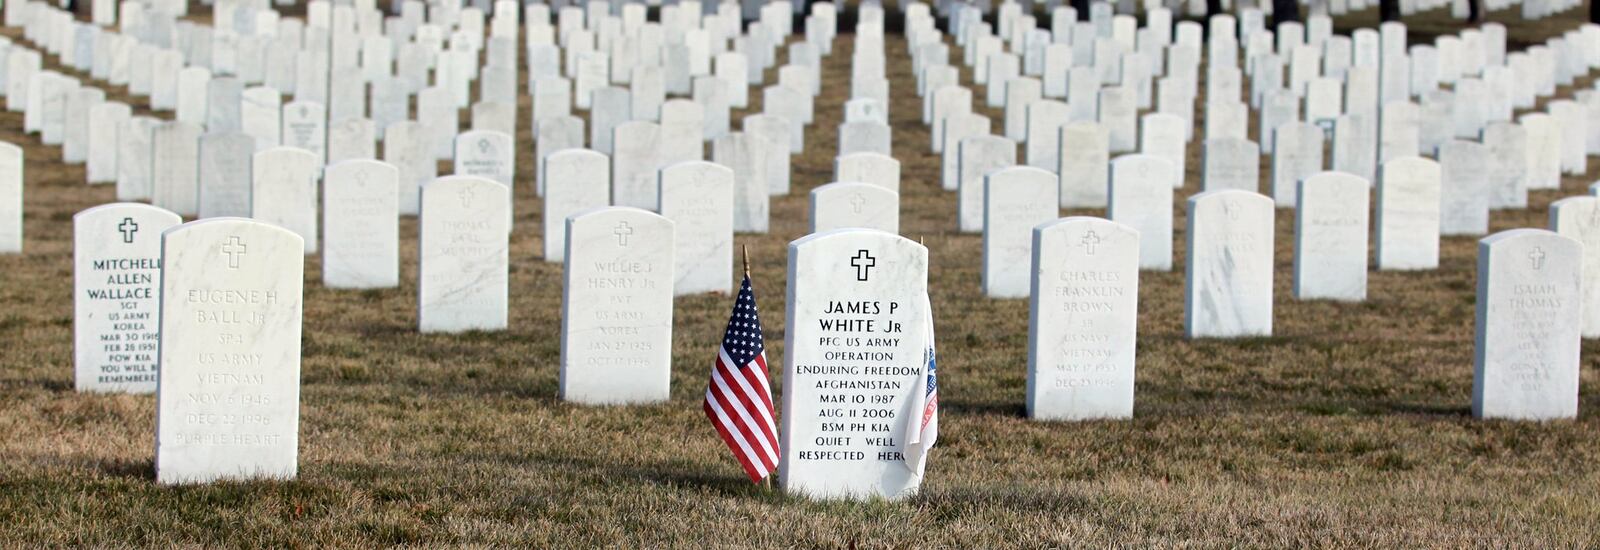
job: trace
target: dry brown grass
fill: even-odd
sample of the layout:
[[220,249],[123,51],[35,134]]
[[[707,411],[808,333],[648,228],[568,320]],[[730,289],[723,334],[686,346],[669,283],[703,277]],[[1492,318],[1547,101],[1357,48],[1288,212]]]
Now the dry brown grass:
[[[1186,342],[1181,336],[1182,270],[1142,276],[1136,419],[1126,422],[1040,423],[1022,418],[1027,302],[982,299],[978,287],[979,237],[954,233],[955,195],[937,190],[937,159],[927,153],[902,40],[889,39],[896,155],[904,164],[904,233],[929,245],[943,358],[944,431],[921,496],[906,502],[813,502],[750,486],[704,420],[698,406],[710,359],[731,303],[724,295],[677,300],[672,402],[643,408],[577,407],[556,400],[561,266],[540,260],[539,203],[531,191],[532,141],[523,119],[512,261],[511,330],[495,334],[422,335],[415,332],[416,223],[403,221],[403,287],[384,291],[336,292],[320,287],[317,257],[308,257],[300,473],[298,480],[168,488],[153,484],[153,397],[77,394],[72,390],[70,215],[114,198],[111,187],[85,187],[81,167],[61,165],[59,151],[21,133],[21,115],[0,112],[0,139],[25,145],[28,161],[27,254],[0,258],[0,546],[84,545],[317,546],[411,545],[937,547],[1161,546],[1600,546],[1600,417],[1594,344],[1586,343],[1579,420],[1547,423],[1482,422],[1469,418],[1475,247],[1472,238],[1445,239],[1439,271],[1372,274],[1366,303],[1299,302],[1290,298],[1292,212],[1278,211],[1275,336],[1235,341]],[[750,249],[758,297],[767,312],[783,308],[785,243],[806,231],[807,191],[829,180],[851,46],[845,36],[827,62],[826,83],[804,156],[795,159],[795,193],[774,200],[772,234],[737,238]],[[1493,229],[1545,225],[1545,206],[1560,195],[1581,193],[1587,181],[1573,178],[1559,192],[1534,192],[1527,210],[1493,214]],[[1565,20],[1509,24],[1516,44],[1576,25],[1576,10]],[[769,355],[781,365],[783,317],[767,315]],[[1183,199],[1196,190],[1193,178],[1176,200],[1178,265],[1183,265]],[[1414,22],[1424,33],[1456,28],[1435,13]],[[1198,146],[1191,146],[1190,173],[1198,167]],[[1375,21],[1371,11],[1343,25]]]

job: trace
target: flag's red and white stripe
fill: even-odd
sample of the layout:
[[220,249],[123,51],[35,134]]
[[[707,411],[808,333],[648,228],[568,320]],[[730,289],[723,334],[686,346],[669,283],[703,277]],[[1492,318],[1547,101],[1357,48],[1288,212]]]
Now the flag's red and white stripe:
[[731,365],[731,360],[725,350],[720,350],[707,391],[703,408],[717,430],[753,481],[761,480],[777,467],[779,443],[767,378],[767,368],[764,352],[744,369]]
[[777,467],[779,460],[779,442],[764,353],[764,341],[753,291],[747,275],[742,284],[731,315],[708,383],[703,410],[723,440],[739,461],[752,481],[759,482]]

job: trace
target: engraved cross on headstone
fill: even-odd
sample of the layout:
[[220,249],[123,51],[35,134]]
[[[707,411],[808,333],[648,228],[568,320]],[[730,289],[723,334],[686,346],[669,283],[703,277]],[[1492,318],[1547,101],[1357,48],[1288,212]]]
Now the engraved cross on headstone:
[[862,212],[866,199],[861,194],[857,193],[852,195],[850,199],[849,199],[855,214],[859,214]]
[[492,148],[492,144],[487,138],[479,139],[478,146],[480,152],[486,155],[489,154]]
[[1542,270],[1546,256],[1541,247],[1535,247],[1529,254],[1529,258],[1531,262],[1531,266],[1533,270]]
[[1084,234],[1080,242],[1081,246],[1084,247],[1087,255],[1096,255],[1096,246],[1102,241],[1095,231],[1091,230]]
[[470,208],[475,194],[471,187],[463,187],[458,192],[458,196],[461,202],[461,206],[464,208]]
[[229,268],[236,269],[239,267],[242,256],[246,253],[247,249],[246,245],[242,242],[241,238],[236,236],[230,236],[227,243],[222,246],[222,251],[228,258]]
[[870,269],[876,265],[876,259],[871,256],[867,250],[863,249],[858,251],[858,255],[851,259],[850,265],[856,268],[857,272],[857,280],[863,282],[868,281]]
[[133,243],[135,234],[139,231],[139,225],[130,217],[125,217],[117,227],[117,230],[122,233],[124,243]]
[[618,237],[618,242],[619,246],[628,246],[628,236],[635,232],[625,220],[614,227],[613,233]]

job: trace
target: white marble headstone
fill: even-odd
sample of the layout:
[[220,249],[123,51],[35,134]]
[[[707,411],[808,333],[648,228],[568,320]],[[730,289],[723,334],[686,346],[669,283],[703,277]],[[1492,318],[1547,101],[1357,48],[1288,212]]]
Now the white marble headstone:
[[1459,140],[1453,140],[1440,145],[1438,157],[1442,172],[1440,234],[1445,235],[1483,235],[1488,233],[1489,211],[1489,184],[1490,150],[1481,143]]
[[659,175],[659,204],[656,211],[673,222],[676,230],[674,291],[678,295],[694,294],[706,292],[730,292],[733,287],[733,201],[734,173],[730,168],[710,162],[697,160],[678,163],[662,169]]
[[153,117],[143,116],[125,118],[119,126],[117,134],[118,143],[115,153],[117,170],[116,177],[117,197],[119,201],[152,200],[153,188],[152,168],[154,157],[154,145],[153,140],[154,130],[160,121]]
[[964,138],[956,148],[959,158],[959,185],[957,201],[959,231],[975,234],[982,231],[984,218],[984,184],[986,176],[995,171],[1017,165],[1016,143],[1003,137],[987,134]]
[[543,226],[544,260],[550,262],[564,261],[566,217],[593,208],[610,205],[610,163],[605,155],[586,149],[568,149],[553,153],[545,157],[541,179],[545,185]]
[[818,186],[810,192],[810,233],[817,233],[842,228],[868,228],[894,233],[899,233],[899,197],[897,192],[876,184],[858,181],[842,181]]
[[1140,238],[1139,265],[1141,269],[1164,271],[1171,269],[1173,224],[1172,202],[1174,191],[1171,181],[1174,170],[1166,159],[1146,154],[1122,155],[1113,161],[1107,213],[1110,220],[1134,229]]
[[250,198],[251,217],[289,229],[302,237],[307,254],[318,253],[318,210],[320,165],[315,155],[304,149],[279,146],[256,153],[251,163]]
[[900,186],[900,162],[889,155],[867,152],[857,152],[836,157],[834,165],[834,181],[846,182],[853,181],[871,183],[898,193]]
[[383,147],[383,160],[395,166],[400,170],[399,187],[399,202],[401,215],[415,215],[419,212],[421,187],[437,176],[438,164],[433,154],[433,144],[431,136],[426,126],[417,121],[405,120],[388,125],[384,132]]
[[155,393],[158,379],[157,358],[159,333],[161,258],[161,232],[183,222],[178,215],[163,209],[139,203],[113,203],[85,209],[73,217],[75,375],[77,391]]
[[922,482],[920,473],[906,466],[903,452],[909,415],[922,414],[911,402],[925,387],[927,362],[925,352],[932,329],[926,320],[928,255],[926,247],[898,235],[867,229],[841,229],[804,237],[789,244],[782,403],[782,459],[779,464],[779,481],[785,491],[817,498],[904,498],[914,495]]
[[1202,192],[1189,198],[1185,290],[1185,333],[1188,338],[1229,338],[1271,335],[1273,318],[1274,240],[1274,205],[1272,199],[1260,194],[1234,189]]
[[1593,196],[1576,196],[1557,200],[1550,205],[1549,222],[1551,230],[1580,242],[1584,248],[1582,267],[1583,280],[1581,297],[1582,325],[1582,334],[1584,338],[1600,337],[1600,199]]
[[1474,369],[1472,409],[1475,417],[1520,420],[1544,420],[1576,417],[1578,412],[1580,331],[1583,323],[1577,322],[1581,314],[1583,245],[1574,239],[1541,229],[1515,229],[1497,233],[1479,241],[1478,250]]
[[1248,140],[1236,138],[1207,139],[1204,144],[1202,164],[1201,187],[1203,191],[1234,189],[1255,192],[1259,190],[1260,153],[1257,143]]
[[641,120],[634,120],[618,125],[613,132],[612,177],[612,205],[648,209],[656,207],[658,190],[657,173],[664,144],[661,126],[653,122]]
[[1342,172],[1322,172],[1299,180],[1295,221],[1294,294],[1297,299],[1328,299],[1360,302],[1366,298],[1368,245],[1368,216],[1371,184],[1363,178]]
[[208,133],[199,137],[199,166],[198,173],[199,189],[198,214],[200,218],[221,217],[247,217],[251,215],[251,194],[252,157],[255,151],[255,141],[252,137],[237,131],[222,133]]
[[192,222],[169,229],[162,234],[162,270],[155,459],[156,480],[161,484],[202,483],[226,479],[294,478],[298,468],[304,251],[301,237],[286,229],[247,219],[225,217]]
[[391,288],[399,285],[398,168],[385,162],[369,159],[351,159],[328,166],[324,174],[323,195],[323,219],[322,282],[326,287],[359,289]]
[[1376,228],[1376,267],[1381,270],[1408,270],[1433,269],[1438,266],[1439,250],[1440,197],[1442,171],[1438,162],[1420,157],[1404,157],[1387,161],[1381,168],[1377,189]]
[[1016,268],[1031,258],[1031,235],[1034,227],[1059,218],[1059,188],[1055,174],[1037,167],[1013,166],[989,173],[984,179],[982,266],[981,284],[986,296],[993,298],[1025,298],[1029,291],[1029,274]]
[[1058,151],[1055,155],[1059,164],[1049,168],[1060,175],[1059,205],[1064,208],[1098,208],[1106,205],[1109,181],[1109,133],[1097,122],[1073,122],[1060,127],[1058,133]]
[[446,176],[425,184],[421,191],[421,205],[419,249],[419,327],[422,332],[461,332],[473,330],[503,330],[507,327],[508,311],[510,189],[495,181],[475,176]]
[[1029,417],[1044,420],[1079,420],[1133,417],[1140,237],[1132,227],[1098,218],[1070,217],[1040,225],[1032,230],[1031,290],[1026,401]]
[[561,335],[560,395],[564,400],[587,404],[618,404],[659,402],[669,400],[672,350],[674,259],[674,223],[669,219],[645,210],[627,207],[602,207],[573,214],[566,219],[566,254],[564,266]]
[[23,154],[21,147],[5,142],[0,142],[0,254],[20,253],[23,249],[23,207],[24,203]]

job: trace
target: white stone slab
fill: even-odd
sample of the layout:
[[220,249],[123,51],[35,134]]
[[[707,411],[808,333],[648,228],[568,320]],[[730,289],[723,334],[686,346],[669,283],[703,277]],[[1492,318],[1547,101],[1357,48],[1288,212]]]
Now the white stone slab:
[[200,218],[221,217],[248,217],[251,213],[251,163],[255,145],[254,138],[237,131],[223,133],[208,133],[199,137],[198,153],[199,157],[199,205],[198,214]]
[[256,151],[262,151],[282,144],[282,111],[281,98],[277,90],[265,87],[253,87],[243,91],[240,97],[240,106],[241,130],[256,139]]
[[1235,188],[1199,193],[1188,199],[1187,261],[1185,283],[1185,336],[1191,339],[1268,336],[1272,334],[1273,306],[1274,205],[1271,198]]
[[239,218],[215,218],[172,227],[162,234],[162,259],[159,372],[156,412],[155,470],[157,483],[167,485],[258,478],[293,479],[298,470],[302,314],[304,255],[302,239],[290,231],[265,223]]
[[406,120],[390,124],[384,132],[383,160],[397,167],[400,172],[398,188],[400,214],[405,215],[415,215],[420,211],[421,187],[437,177],[438,165],[434,156],[432,138],[426,126],[419,122]]
[[986,296],[992,298],[1026,298],[1029,294],[1029,273],[1016,268],[1032,257],[1032,228],[1059,218],[1058,200],[1059,187],[1055,174],[1036,167],[1014,166],[989,173],[984,179],[984,194],[981,286]]
[[1590,251],[1600,251],[1600,199],[1593,196],[1576,196],[1558,200],[1552,203],[1549,210],[1549,224],[1552,231],[1580,242],[1585,250],[1582,263],[1582,293],[1580,298],[1582,315],[1581,331],[1584,338],[1600,338],[1600,253],[1590,253]]
[[1468,235],[1484,235],[1488,233],[1489,211],[1489,187],[1490,153],[1487,147],[1479,143],[1459,140],[1454,140],[1441,145],[1438,157],[1442,172],[1440,233],[1447,236]]
[[94,106],[89,113],[89,123],[86,129],[87,133],[86,178],[90,184],[111,183],[117,181],[118,171],[117,160],[120,147],[119,131],[131,115],[131,109],[127,104],[119,102],[105,102]]
[[436,179],[424,185],[421,192],[418,319],[420,332],[504,331],[508,317],[508,269],[510,189],[497,182],[477,176],[449,176]]
[[1439,164],[1433,160],[1420,157],[1403,157],[1386,162],[1382,168],[1378,184],[1376,217],[1376,254],[1377,268],[1381,270],[1408,270],[1433,269],[1438,266],[1439,250],[1440,197],[1442,172]]
[[1032,231],[1031,293],[1029,325],[1029,361],[1026,404],[1029,417],[1042,420],[1127,419],[1133,415],[1140,236],[1134,228],[1099,218],[1069,217],[1037,226]]
[[[281,128],[278,134],[282,145],[304,149],[316,156],[319,166],[325,163],[328,156],[329,133],[324,108],[321,104],[307,101],[296,101],[283,106],[281,110]],[[370,149],[374,141],[370,129],[366,134],[366,146]],[[348,118],[340,121],[340,125],[348,125],[349,120],[366,120]],[[258,145],[262,142],[258,138]]]
[[1172,259],[1173,214],[1172,210],[1173,188],[1171,181],[1174,170],[1169,161],[1152,155],[1136,154],[1119,156],[1112,164],[1107,211],[1109,220],[1128,226],[1138,232],[1140,238],[1139,263],[1141,269],[1164,271],[1171,270]]
[[154,393],[158,382],[157,358],[159,334],[161,258],[161,232],[183,222],[177,214],[149,205],[134,203],[113,203],[86,209],[73,216],[74,330],[75,386],[78,391],[125,393]]
[[289,229],[303,238],[307,255],[318,253],[318,212],[320,164],[314,154],[303,149],[279,146],[255,153],[251,161],[250,198],[251,218]]
[[1272,193],[1276,206],[1281,208],[1292,207],[1296,204],[1296,192],[1299,181],[1323,170],[1324,131],[1311,123],[1290,122],[1278,127],[1274,133],[1275,144],[1272,160]]
[[678,295],[712,292],[727,293],[733,290],[733,205],[734,173],[730,168],[710,162],[695,160],[678,163],[662,169],[659,176],[658,213],[672,221],[676,230],[674,293]]
[[543,228],[544,260],[550,262],[559,262],[565,259],[565,243],[566,217],[576,213],[610,204],[610,161],[605,155],[586,149],[569,149],[551,153],[545,157],[541,179],[545,184]]
[[1518,124],[1507,122],[1492,122],[1483,129],[1482,142],[1490,156],[1487,160],[1486,189],[1489,194],[1488,201],[1490,209],[1518,209],[1527,207],[1528,191],[1526,185],[1526,171],[1528,167],[1527,132]]
[[1327,299],[1347,301],[1365,301],[1367,291],[1368,219],[1371,185],[1364,178],[1341,172],[1323,172],[1303,178],[1298,185],[1295,223],[1294,294],[1297,299]]
[[1059,166],[1051,168],[1060,175],[1059,206],[1065,208],[1100,208],[1106,206],[1110,171],[1109,133],[1100,124],[1093,122],[1073,122],[1060,127],[1057,140],[1059,149],[1055,156],[1059,159]]
[[1479,241],[1478,254],[1474,368],[1472,410],[1475,417],[1518,420],[1542,420],[1575,418],[1578,414],[1580,329],[1583,245],[1574,239],[1540,229],[1514,229],[1494,234]]
[[899,194],[885,187],[861,181],[842,181],[819,186],[810,191],[810,233],[819,233],[841,228],[866,228],[895,233],[899,232]]
[[735,170],[734,203],[734,228],[735,232],[764,233],[768,231],[770,220],[770,204],[771,196],[766,178],[767,170],[763,146],[757,139],[742,132],[736,132],[717,138],[713,144],[713,161]]
[[184,216],[196,216],[198,212],[199,183],[198,174],[200,128],[194,124],[178,121],[168,121],[157,125],[152,132],[152,204],[175,212]]
[[663,402],[670,398],[672,346],[674,259],[674,225],[672,220],[639,208],[604,207],[573,214],[566,219],[566,255],[564,263],[559,391],[562,399],[587,405]]
[[875,184],[898,194],[900,187],[900,162],[889,155],[869,152],[858,152],[839,156],[835,158],[834,181],[843,182],[862,182]]
[[116,187],[118,201],[152,200],[154,184],[152,174],[154,151],[153,134],[160,121],[154,117],[138,116],[128,118],[122,121],[117,132],[118,142],[115,154],[117,161]]
[[323,285],[330,288],[358,289],[391,288],[399,286],[399,196],[398,191],[399,169],[391,164],[371,159],[352,159],[338,162],[326,168],[323,187],[323,240],[321,272]]
[[1175,115],[1162,113],[1152,113],[1143,116],[1141,120],[1140,143],[1139,152],[1167,159],[1175,169],[1174,188],[1182,188],[1186,182],[1187,145],[1185,121],[1180,117]]
[[1260,153],[1258,145],[1251,141],[1237,138],[1207,139],[1204,145],[1201,187],[1204,191],[1235,189],[1253,192],[1259,190]]
[[959,231],[969,233],[978,233],[983,230],[984,216],[984,180],[991,172],[1017,165],[1015,141],[992,135],[979,135],[962,139],[957,149],[959,157],[959,187],[957,201]]
[[105,101],[106,95],[104,91],[90,86],[83,86],[69,93],[62,117],[61,140],[63,161],[69,164],[83,164],[87,160],[92,109]]
[[691,100],[679,99],[669,99],[662,104],[661,121],[661,130],[662,136],[660,153],[662,166],[670,166],[679,162],[704,160],[704,112],[701,105]]
[[[843,229],[808,236],[790,243],[788,267],[782,403],[782,459],[779,463],[779,483],[788,492],[818,498],[904,498],[916,494],[922,474],[908,467],[903,459],[908,416],[922,413],[913,402],[926,387],[927,345],[933,334],[926,302],[928,250],[910,239],[875,230]],[[857,394],[864,404],[853,404]]]

